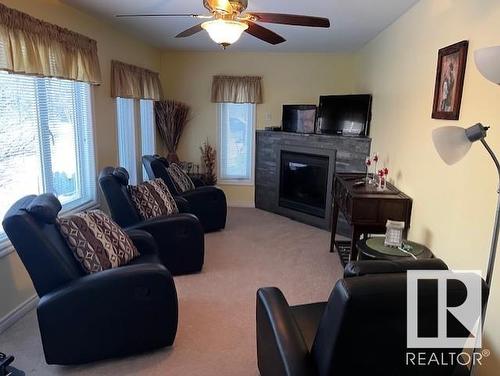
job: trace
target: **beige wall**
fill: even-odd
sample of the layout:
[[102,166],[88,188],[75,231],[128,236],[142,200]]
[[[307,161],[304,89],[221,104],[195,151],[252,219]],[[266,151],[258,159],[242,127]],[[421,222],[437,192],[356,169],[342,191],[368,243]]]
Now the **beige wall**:
[[[257,53],[233,53],[229,50],[215,53],[183,53],[175,52],[162,54],[162,83],[167,97],[185,102],[191,106],[193,117],[182,138],[178,152],[181,159],[199,163],[200,159],[199,147],[207,138],[214,146],[217,140],[216,105],[210,102],[212,76],[219,74],[234,75],[258,75],[263,77],[263,87],[264,103],[257,106],[257,128],[261,129],[268,125],[280,125],[282,104],[317,104],[321,94],[351,93],[353,89],[354,75],[354,59],[353,55],[327,54]],[[254,200],[254,186],[223,186],[230,204],[252,205]],[[272,121],[267,121],[269,115]]]
[[[103,85],[94,88],[94,112],[96,143],[97,165],[98,170],[107,165],[115,165],[117,161],[117,152],[115,110],[115,102],[110,96],[110,61],[115,59],[145,67],[156,71],[160,69],[161,54],[158,50],[138,41],[127,35],[114,29],[104,22],[68,6],[56,0],[0,0],[3,4],[27,13],[33,16],[83,34],[97,40],[99,57],[103,78]],[[16,253],[12,253],[0,259],[0,319],[9,312],[32,296],[34,292],[32,285],[21,262]]]
[[[414,199],[410,238],[425,243],[453,268],[485,270],[496,202],[497,176],[493,164],[480,144],[474,145],[467,157],[457,165],[449,167],[442,162],[434,150],[431,139],[431,130],[441,126],[469,126],[479,121],[492,126],[487,139],[493,149],[500,152],[500,88],[483,79],[475,67],[472,51],[481,47],[500,44],[500,3],[496,0],[421,0],[416,6],[364,48],[359,55],[359,91],[372,91],[374,98],[372,130],[373,143],[372,150],[379,152],[397,185]],[[443,121],[431,119],[431,115],[438,49],[465,39],[470,41],[470,46],[460,121]],[[500,264],[497,268],[486,325],[487,339],[486,346],[494,353],[480,374],[489,375],[498,374],[500,351],[500,328],[498,320],[500,313]]]

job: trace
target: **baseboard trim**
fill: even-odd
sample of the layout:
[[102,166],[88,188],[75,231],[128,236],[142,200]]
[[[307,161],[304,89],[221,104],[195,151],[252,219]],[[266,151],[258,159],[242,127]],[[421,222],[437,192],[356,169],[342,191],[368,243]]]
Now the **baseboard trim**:
[[251,202],[240,202],[236,201],[234,202],[229,202],[228,205],[229,207],[242,208],[255,208],[255,203]]
[[33,295],[33,296],[29,298],[24,302],[0,319],[0,333],[4,332],[7,329],[14,324],[23,317],[29,312],[37,306],[39,299],[37,295]]

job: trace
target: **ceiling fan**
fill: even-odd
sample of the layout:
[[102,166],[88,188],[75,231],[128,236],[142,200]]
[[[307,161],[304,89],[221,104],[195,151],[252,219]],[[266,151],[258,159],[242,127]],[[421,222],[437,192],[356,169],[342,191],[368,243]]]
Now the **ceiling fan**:
[[245,11],[248,5],[248,0],[203,0],[203,5],[210,13],[209,15],[187,14],[120,14],[115,17],[189,17],[207,20],[188,29],[176,35],[176,38],[182,38],[191,36],[201,31],[206,30],[213,41],[221,45],[224,49],[237,41],[244,32],[273,45],[277,45],[286,41],[283,37],[272,31],[258,24],[258,22],[300,26],[330,28],[330,21],[326,18],[290,14],[268,13],[254,12],[250,13]]

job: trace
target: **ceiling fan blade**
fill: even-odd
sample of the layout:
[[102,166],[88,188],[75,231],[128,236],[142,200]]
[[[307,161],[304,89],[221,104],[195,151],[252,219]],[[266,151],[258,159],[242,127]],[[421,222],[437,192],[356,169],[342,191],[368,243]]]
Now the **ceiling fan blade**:
[[[204,18],[205,16],[199,16],[201,15],[195,14],[165,14],[160,13],[156,14],[121,14],[114,16],[118,18],[135,17],[183,17],[200,18]],[[205,17],[210,17],[212,16],[207,16]]]
[[272,31],[250,21],[247,21],[249,28],[245,32],[255,37],[273,45],[277,45],[286,41],[283,37]]
[[191,36],[199,32],[203,31],[203,29],[201,26],[201,24],[198,24],[182,32],[175,36],[175,38],[182,38]]
[[225,13],[230,14],[234,11],[231,4],[229,0],[205,0],[203,1],[205,8],[206,8],[210,11],[221,11]]
[[247,16],[254,17],[253,21],[271,23],[280,24],[302,26],[315,27],[319,27],[330,28],[330,22],[328,18],[317,17],[300,15],[286,14],[272,13],[247,13]]

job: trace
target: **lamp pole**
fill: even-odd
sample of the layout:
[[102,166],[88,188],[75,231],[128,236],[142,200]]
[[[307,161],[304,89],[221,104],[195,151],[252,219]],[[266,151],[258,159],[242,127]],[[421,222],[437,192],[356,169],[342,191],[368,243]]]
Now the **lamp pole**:
[[[491,157],[497,169],[499,180],[497,188],[497,196],[498,194],[496,211],[489,257],[487,269],[486,280],[486,284],[489,290],[491,288],[491,284],[496,256],[498,240],[500,229],[500,164],[495,154],[491,148],[487,143],[484,138],[479,139]],[[484,325],[489,296],[488,296],[484,304],[482,314],[482,326],[481,328],[484,333]],[[470,374],[471,376],[476,375],[477,369],[474,362],[471,365]],[[475,353],[481,350],[476,348],[473,353]]]

